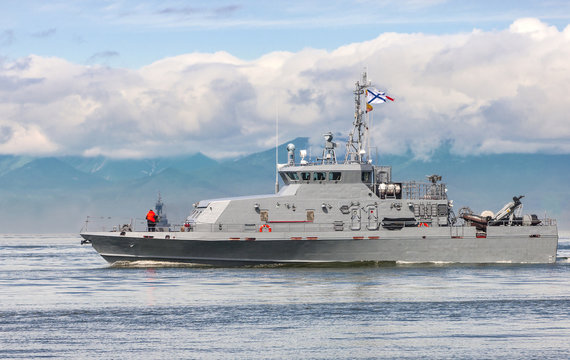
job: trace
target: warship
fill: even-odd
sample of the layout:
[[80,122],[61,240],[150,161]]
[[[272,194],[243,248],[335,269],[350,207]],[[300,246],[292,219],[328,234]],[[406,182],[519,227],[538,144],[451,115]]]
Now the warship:
[[167,216],[164,210],[164,203],[162,202],[162,198],[160,192],[159,192],[157,201],[155,205],[156,212],[157,218],[157,222],[155,226],[155,231],[161,231],[159,232],[169,231],[171,226],[168,221]]
[[556,261],[558,233],[555,219],[521,214],[523,196],[515,196],[495,213],[487,210],[478,215],[465,206],[456,215],[441,176],[433,174],[425,182],[393,180],[391,166],[373,164],[366,148],[369,143],[368,114],[371,104],[393,100],[384,93],[375,90],[364,71],[354,90],[355,112],[343,159],[337,160],[336,145],[331,132],[324,134],[323,154],[309,161],[305,150],[300,150],[297,162],[295,145],[287,145],[288,159],[287,164],[278,164],[276,171],[283,183],[281,190],[277,181],[275,194],[198,201],[183,225],[176,228],[162,227],[156,232],[134,230],[129,223],[106,232],[82,230],[83,243],[90,244],[107,262],[150,260],[228,266],[241,265],[385,262],[390,263],[552,263]]

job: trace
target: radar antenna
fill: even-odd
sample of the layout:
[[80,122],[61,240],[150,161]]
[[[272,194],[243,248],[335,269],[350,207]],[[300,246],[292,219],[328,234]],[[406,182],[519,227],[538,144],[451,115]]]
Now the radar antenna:
[[322,157],[321,162],[322,160],[322,164],[335,164],[337,163],[335,150],[334,150],[336,146],[336,143],[332,141],[334,135],[330,132],[323,134],[323,135],[325,139],[325,146],[323,150]]

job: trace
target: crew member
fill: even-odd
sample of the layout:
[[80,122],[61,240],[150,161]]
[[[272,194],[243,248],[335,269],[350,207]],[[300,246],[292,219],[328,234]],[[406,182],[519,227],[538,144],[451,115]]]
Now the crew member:
[[150,232],[154,232],[157,220],[157,216],[155,212],[151,209],[150,209],[146,216],[148,228],[149,233]]

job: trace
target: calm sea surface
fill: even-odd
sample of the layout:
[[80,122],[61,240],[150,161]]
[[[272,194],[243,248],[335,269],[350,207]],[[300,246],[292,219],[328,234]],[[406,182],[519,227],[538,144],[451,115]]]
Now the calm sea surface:
[[0,358],[100,358],[135,359],[186,358],[206,359],[251,358],[283,359],[290,358],[343,359],[366,358],[539,358],[563,359],[570,355],[570,238],[562,233],[556,265],[406,265],[350,267],[258,267],[250,268],[166,267],[158,263],[141,263],[132,267],[109,266],[89,245],[81,246],[78,235],[0,235]]

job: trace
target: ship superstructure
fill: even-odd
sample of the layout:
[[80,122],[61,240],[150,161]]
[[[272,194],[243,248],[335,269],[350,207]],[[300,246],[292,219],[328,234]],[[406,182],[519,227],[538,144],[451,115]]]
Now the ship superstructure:
[[107,261],[126,260],[164,260],[226,265],[233,264],[341,262],[375,261],[379,262],[546,263],[555,261],[558,238],[555,220],[540,219],[535,215],[520,216],[520,197],[516,197],[495,215],[486,213],[477,216],[463,208],[457,219],[441,176],[431,174],[425,182],[393,180],[391,167],[373,165],[367,150],[368,126],[365,117],[366,92],[372,85],[364,72],[355,86],[355,116],[346,146],[344,161],[337,161],[336,146],[331,132],[324,134],[323,154],[314,161],[306,160],[306,151],[300,150],[300,161],[296,160],[295,145],[288,145],[288,162],[277,167],[284,186],[277,194],[198,201],[181,230],[153,233],[124,231],[112,233],[97,233],[85,232],[81,234]]
[[156,230],[159,231],[169,231],[170,229],[170,225],[165,211],[164,206],[160,192],[159,191],[157,201],[155,205],[156,213],[158,220],[156,226]]

